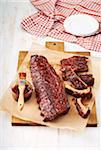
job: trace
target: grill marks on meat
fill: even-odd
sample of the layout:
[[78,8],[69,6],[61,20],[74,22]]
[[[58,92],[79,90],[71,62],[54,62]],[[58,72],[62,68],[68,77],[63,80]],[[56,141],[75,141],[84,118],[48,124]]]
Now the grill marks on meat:
[[71,58],[61,60],[61,66],[66,69],[66,67],[67,69],[69,65],[73,70],[73,71],[78,72],[87,72],[88,71],[88,67],[87,62],[88,58],[86,57],[76,56],[72,56],[74,57],[69,57]]
[[65,81],[69,81],[71,82],[73,87],[75,87],[75,88],[80,90],[85,89],[87,88],[87,84],[77,75],[77,72],[83,72],[88,71],[87,60],[87,58],[86,57],[74,56],[73,57],[69,57],[71,58],[61,60],[61,69],[64,82]]
[[[49,121],[53,120],[59,116],[64,114],[68,112],[70,108],[62,83],[59,76],[56,73],[53,67],[50,65],[45,57],[36,55],[32,55],[30,61],[30,67],[33,84],[34,84],[36,92],[37,102],[38,102],[41,113],[44,119],[44,121]],[[61,60],[61,66],[62,76],[66,90],[67,93],[75,97],[74,99],[75,103],[75,106],[80,116],[84,118],[87,118],[90,113],[89,107],[85,107],[82,102],[82,99],[89,99],[92,97],[91,86],[93,86],[94,82],[94,78],[93,78],[92,74],[87,74],[88,68],[87,61],[88,63],[88,58],[79,56],[72,56],[74,57],[69,57],[71,58]]]
[[79,74],[79,76],[83,82],[84,81],[88,86],[93,86],[94,84],[94,79],[92,74]]
[[87,60],[87,58],[86,57],[78,56],[72,56],[74,57],[69,57],[71,58],[61,60],[61,66],[62,76],[64,81],[68,81],[71,82],[73,87],[79,90],[81,90],[85,89],[89,86],[93,86],[94,82],[94,79],[92,75],[90,74],[79,74],[82,72],[88,71]]
[[69,57],[71,58],[61,60],[61,64],[62,78],[63,78],[66,90],[66,92],[74,97],[75,102],[75,106],[80,116],[84,118],[87,118],[90,113],[90,111],[88,107],[86,108],[82,103],[82,99],[91,99],[92,95],[91,89],[91,85],[92,87],[94,83],[94,79],[92,74],[90,74],[84,73],[88,71],[88,66],[87,64],[88,60],[87,60],[88,58],[80,56],[72,56],[74,57]]
[[86,118],[89,116],[90,112],[89,105],[88,107],[82,104],[82,99],[80,98],[76,99],[75,97],[73,100],[79,115],[83,118],[85,119]]
[[91,88],[89,87],[85,88],[87,89],[79,90],[74,88],[66,81],[64,81],[64,84],[66,89],[65,89],[67,93],[75,97],[76,98],[81,98],[79,97],[84,98],[90,99],[92,96]]
[[81,79],[73,70],[70,66],[68,68],[67,66],[64,72],[64,70],[62,71],[63,75],[63,78],[66,82],[66,80],[71,82],[75,88],[80,90],[88,88],[87,87],[87,86]]
[[59,76],[56,73],[53,67],[50,65],[45,57],[36,55],[32,55],[30,61],[30,66],[32,81],[35,87],[37,99],[38,104],[39,102],[40,111],[41,109],[41,114],[44,118],[44,121],[49,121],[54,119],[61,115],[66,113],[68,112],[70,107],[69,105],[65,91]]

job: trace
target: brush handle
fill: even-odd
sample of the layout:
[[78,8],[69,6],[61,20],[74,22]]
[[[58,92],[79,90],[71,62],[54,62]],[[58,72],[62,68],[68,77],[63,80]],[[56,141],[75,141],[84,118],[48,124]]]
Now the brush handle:
[[24,105],[24,95],[25,85],[19,85],[18,89],[19,87],[19,92],[18,105],[19,110],[23,110],[22,109]]

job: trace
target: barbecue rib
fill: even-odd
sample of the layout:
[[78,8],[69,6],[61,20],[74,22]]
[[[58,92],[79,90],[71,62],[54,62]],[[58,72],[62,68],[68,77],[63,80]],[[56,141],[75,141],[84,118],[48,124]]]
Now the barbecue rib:
[[92,74],[78,74],[82,81],[83,81],[89,86],[93,86],[94,84],[94,79]]
[[92,95],[91,86],[93,86],[94,82],[94,79],[92,74],[90,74],[84,73],[88,71],[88,67],[87,62],[88,61],[86,57],[78,56],[74,56],[67,59],[64,59],[60,61],[61,65],[62,77],[64,81],[65,89],[66,87],[66,92],[71,95],[74,96],[75,105],[78,112],[81,117],[86,118],[87,118],[90,113],[90,112],[89,108],[84,106],[82,102],[82,99],[91,99]]
[[82,99],[81,98],[75,99],[77,98],[73,98],[74,102],[75,105],[78,112],[81,117],[85,119],[86,118],[89,116],[90,112],[89,106],[84,106],[82,102]]
[[79,56],[75,56],[71,57],[67,59],[63,59],[61,60],[61,64],[62,68],[66,69],[66,67],[70,66],[74,72],[75,70],[76,74],[78,72],[87,72],[88,70],[87,62],[88,58],[87,57]]
[[33,55],[30,60],[30,66],[32,81],[35,87],[36,93],[37,101],[39,104],[39,105],[41,112],[42,117],[43,115],[44,121],[49,121],[54,119],[61,115],[65,114],[69,111],[70,107],[68,101],[65,91],[59,76],[56,73],[53,67],[48,63],[47,59],[43,56]]
[[62,77],[65,82],[65,85],[67,93],[71,94],[72,95],[77,98],[80,97],[84,97],[86,96],[91,97],[92,93],[91,92],[91,88],[88,86],[93,86],[94,82],[94,79],[92,75],[90,74],[79,74],[82,72],[87,72],[88,70],[87,59],[86,57],[78,56],[72,56],[74,57],[69,57],[71,58],[64,59],[60,61],[61,65]]
[[62,70],[62,72],[63,80],[66,81],[70,81],[74,87],[75,88],[79,90],[86,89],[87,87],[87,86],[81,79],[73,70],[70,66],[66,66],[65,70],[64,68],[60,70]]
[[79,90],[74,88],[66,81],[64,81],[65,89],[67,93],[75,97],[76,98],[81,98],[79,97],[84,98],[88,98],[89,100],[92,96],[92,92],[90,87],[85,88],[87,89]]
[[72,56],[74,57],[69,57],[71,58],[61,60],[61,66],[62,76],[64,81],[69,81],[71,82],[73,87],[77,89],[82,90],[87,88],[87,84],[76,74],[79,72],[83,72],[88,71],[87,60],[87,58],[86,57],[76,56]]

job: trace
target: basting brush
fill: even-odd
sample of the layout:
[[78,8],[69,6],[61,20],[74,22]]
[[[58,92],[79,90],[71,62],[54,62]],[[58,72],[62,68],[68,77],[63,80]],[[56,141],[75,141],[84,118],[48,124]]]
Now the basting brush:
[[19,110],[22,110],[24,105],[24,93],[26,82],[26,73],[22,72],[20,72],[19,75],[19,80],[18,84],[19,92],[18,105]]

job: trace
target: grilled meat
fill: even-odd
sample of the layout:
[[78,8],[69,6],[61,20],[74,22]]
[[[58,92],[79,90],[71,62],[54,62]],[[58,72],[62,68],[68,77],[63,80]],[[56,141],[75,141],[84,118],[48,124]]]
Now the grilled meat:
[[36,92],[37,100],[38,103],[40,108],[41,114],[42,115],[44,119],[42,120],[47,121],[53,120],[61,115],[66,114],[69,110],[70,107],[68,101],[67,96],[65,92],[64,87],[61,81],[59,76],[56,73],[53,67],[50,65],[45,57],[36,55],[32,55],[30,61],[30,69],[31,73],[32,81],[35,87]]

